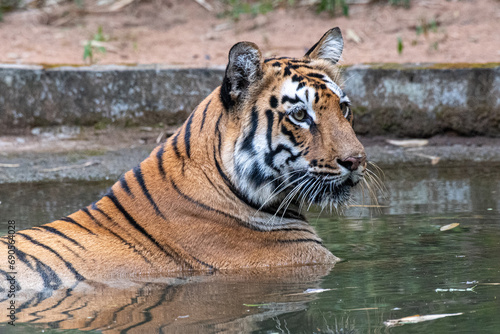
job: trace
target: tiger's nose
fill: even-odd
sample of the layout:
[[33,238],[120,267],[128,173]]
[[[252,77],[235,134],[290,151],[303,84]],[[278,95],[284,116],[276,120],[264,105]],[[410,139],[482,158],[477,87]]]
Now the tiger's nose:
[[366,156],[362,155],[364,156],[358,156],[354,157],[354,156],[341,160],[340,159],[336,162],[340,165],[351,171],[357,170],[360,165],[364,165],[366,161]]

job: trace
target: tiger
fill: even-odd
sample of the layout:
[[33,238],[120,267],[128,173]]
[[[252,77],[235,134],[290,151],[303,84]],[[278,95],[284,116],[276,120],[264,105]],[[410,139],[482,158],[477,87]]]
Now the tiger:
[[[339,70],[337,65],[343,50],[343,38],[339,28],[332,28],[301,58],[280,57],[264,58],[258,46],[251,42],[239,42],[230,49],[222,83],[196,107],[181,127],[137,166],[124,174],[101,199],[67,216],[50,223],[15,232],[16,280],[16,291],[38,291],[55,290],[85,284],[104,284],[113,277],[126,277],[132,275],[177,275],[183,272],[219,272],[252,268],[315,265],[332,265],[339,261],[326,247],[304,215],[311,204],[322,208],[341,207],[348,202],[352,190],[364,177],[367,166],[366,154],[352,127],[353,115],[349,98],[338,84]],[[11,272],[3,260],[0,269],[2,296],[8,291],[7,283]],[[6,249],[13,246],[12,238],[2,237],[0,243]]]

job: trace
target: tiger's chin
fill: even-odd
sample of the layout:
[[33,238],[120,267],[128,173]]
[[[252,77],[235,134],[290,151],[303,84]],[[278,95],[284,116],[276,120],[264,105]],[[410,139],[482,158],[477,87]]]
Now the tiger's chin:
[[309,182],[305,181],[308,186],[302,188],[287,207],[291,209],[292,208],[298,211],[308,210],[312,205],[317,206],[324,210],[324,209],[335,210],[346,207],[351,197],[352,188],[356,186],[360,182],[361,178],[357,176],[356,180],[349,178],[342,182],[330,180],[330,181],[320,180],[314,176],[311,177]]
[[337,209],[341,207],[346,206],[351,196],[351,191],[355,184],[349,179],[343,183],[339,185],[327,185],[321,190],[313,194],[308,200],[310,204],[319,206],[322,209],[333,208]]

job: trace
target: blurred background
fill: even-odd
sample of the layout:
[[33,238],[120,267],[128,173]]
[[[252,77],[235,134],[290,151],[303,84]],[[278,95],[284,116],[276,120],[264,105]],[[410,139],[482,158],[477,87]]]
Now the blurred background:
[[281,55],[300,57],[328,29],[338,26],[342,29],[346,45],[344,49],[343,64],[375,62],[412,62],[479,63],[499,61],[500,52],[500,1],[496,0],[264,0],[257,1],[229,0],[0,0],[0,63],[39,64],[55,65],[68,64],[163,64],[193,67],[208,67],[226,64],[228,50],[234,43],[244,40],[255,42],[260,46],[265,56]]

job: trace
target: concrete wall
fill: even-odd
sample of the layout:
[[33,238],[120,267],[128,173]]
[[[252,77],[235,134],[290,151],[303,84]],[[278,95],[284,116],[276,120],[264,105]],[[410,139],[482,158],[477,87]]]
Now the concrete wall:
[[[113,122],[123,125],[145,124],[149,125],[161,122],[165,124],[180,124],[200,101],[222,82],[224,68],[200,69],[184,69],[155,66],[127,67],[123,66],[63,67],[45,69],[39,66],[0,65],[0,131],[5,134],[36,126],[55,125],[90,125]],[[354,104],[356,131],[368,135],[388,134],[419,137],[450,131],[466,135],[481,135],[500,136],[500,63],[479,65],[470,64],[384,65],[358,65],[344,68],[345,89]]]
[[115,122],[124,125],[165,123],[171,125],[182,123],[197,104],[203,100],[223,79],[223,69],[175,69],[150,66],[136,67],[115,66],[73,67],[65,67],[46,69],[39,67],[23,67],[4,65],[0,67],[0,130],[7,131],[28,127],[52,125],[93,125],[100,122],[105,123]]
[[489,64],[472,66],[471,64],[458,64],[396,65],[387,64],[383,65],[358,65],[347,68],[345,72],[345,90],[353,102],[355,113],[355,124],[358,132],[364,134],[396,134],[402,136],[422,137],[444,132],[451,131],[464,135],[481,135],[500,136],[500,64]]

